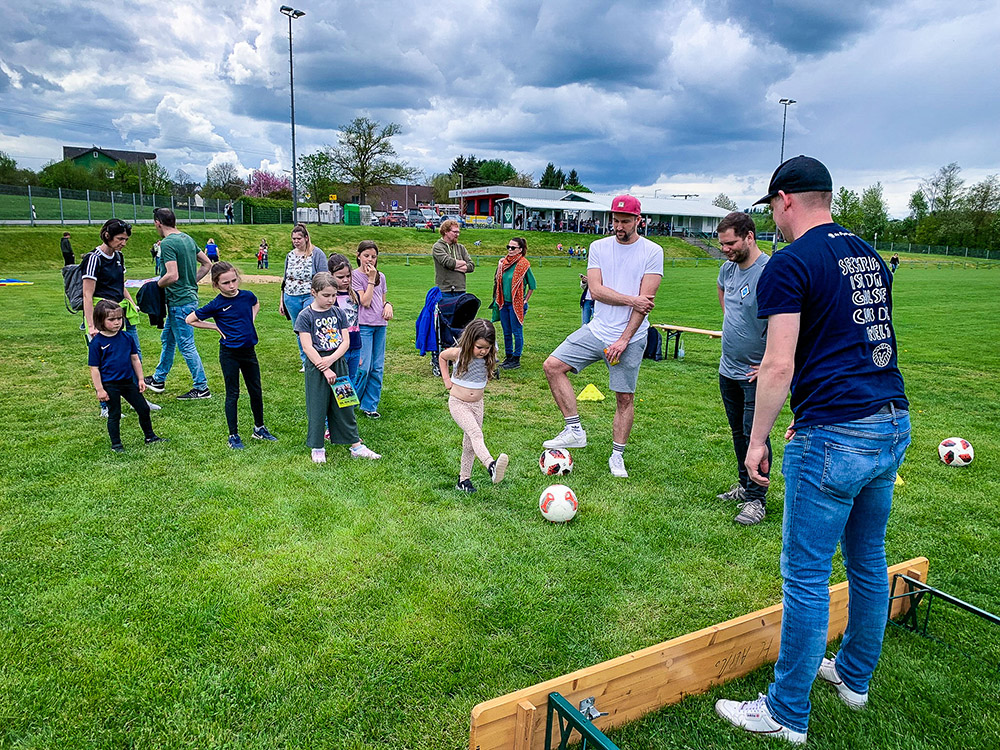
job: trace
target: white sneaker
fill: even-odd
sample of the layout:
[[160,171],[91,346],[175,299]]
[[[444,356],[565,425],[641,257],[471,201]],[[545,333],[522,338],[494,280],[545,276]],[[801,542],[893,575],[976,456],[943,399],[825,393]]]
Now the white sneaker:
[[850,708],[856,710],[864,709],[868,701],[868,694],[855,692],[846,686],[840,678],[836,670],[835,659],[829,659],[823,658],[818,671],[818,677],[834,686],[842,702]]
[[727,700],[721,700],[717,701],[715,708],[718,715],[734,725],[751,733],[766,737],[775,737],[784,739],[793,744],[805,744],[807,737],[806,733],[793,730],[778,723],[771,715],[766,705],[766,699],[761,693],[757,700],[742,702]]
[[317,449],[312,449],[311,453],[312,461],[315,463],[326,463],[327,459],[326,456],[326,452],[324,448]]
[[586,432],[581,428],[574,428],[566,426],[557,436],[549,440],[543,441],[543,447],[547,449],[564,448],[582,448],[587,446]]
[[613,476],[621,478],[628,478],[628,473],[625,466],[623,456],[621,453],[613,452],[609,458],[608,462],[611,473]]
[[364,458],[373,460],[382,459],[381,455],[376,453],[363,444],[356,447],[351,447],[350,450],[351,456],[355,458]]
[[161,406],[150,401],[146,398],[146,403],[150,411],[157,411],[161,410]]

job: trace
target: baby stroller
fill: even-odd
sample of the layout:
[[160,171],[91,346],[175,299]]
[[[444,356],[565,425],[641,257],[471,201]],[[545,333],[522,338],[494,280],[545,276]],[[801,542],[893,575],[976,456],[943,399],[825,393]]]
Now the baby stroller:
[[[481,305],[481,299],[470,293],[464,293],[459,296],[445,299],[440,299],[434,308],[434,327],[438,353],[449,347],[455,346],[465,326],[475,319]],[[432,356],[432,373],[437,377],[441,376],[439,361],[437,356]]]

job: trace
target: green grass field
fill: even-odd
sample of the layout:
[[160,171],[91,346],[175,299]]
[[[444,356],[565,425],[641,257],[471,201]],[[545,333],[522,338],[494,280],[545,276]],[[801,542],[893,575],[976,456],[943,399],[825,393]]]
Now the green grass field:
[[[0,443],[0,748],[459,748],[467,746],[469,710],[478,702],[779,602],[782,480],[776,476],[765,521],[749,530],[732,523],[736,508],[714,498],[735,479],[734,459],[717,385],[718,341],[687,338],[685,359],[643,363],[626,481],[612,481],[607,470],[613,401],[580,404],[591,445],[573,453],[577,468],[568,480],[581,499],[580,515],[568,526],[548,525],[537,512],[537,497],[547,482],[535,467],[541,443],[562,426],[541,371],[541,361],[579,321],[578,264],[546,259],[536,268],[539,286],[526,321],[524,366],[488,387],[485,427],[488,446],[513,458],[507,480],[495,488],[477,464],[471,497],[454,491],[462,436],[449,417],[443,387],[413,348],[413,323],[434,276],[426,260],[387,256],[382,260],[397,318],[391,325],[381,420],[360,422],[362,439],[386,458],[376,463],[353,461],[337,448],[323,467],[309,461],[299,360],[288,322],[277,314],[277,284],[246,285],[263,300],[258,324],[267,424],[281,440],[228,451],[215,335],[195,332],[214,396],[209,402],[177,402],[191,380],[178,356],[153,424],[171,442],[145,448],[134,415],[123,417],[124,455],[111,454],[89,381],[79,321],[62,307],[57,231],[0,230],[0,273],[36,282],[32,287],[0,287],[0,411],[6,424]],[[896,275],[895,319],[913,420],[913,439],[886,539],[890,563],[925,554],[930,560],[930,583],[988,610],[1000,613],[1000,531],[996,519],[1000,480],[998,275],[989,270],[917,268]],[[1000,748],[1000,637],[967,616],[939,609],[931,628],[972,655],[890,628],[867,712],[851,713],[822,685],[813,690],[811,748]],[[610,733],[624,748],[758,748],[761,741],[741,736],[713,714],[717,697],[753,698],[771,679],[767,668]],[[712,328],[722,325],[715,290],[715,262],[669,261],[652,320]],[[936,443],[956,433],[973,441],[977,460],[965,470],[938,462]],[[393,253],[428,252],[432,234],[387,229],[368,232]],[[145,226],[127,249],[134,278],[149,272]],[[324,249],[349,248],[360,236],[327,227],[315,239]],[[156,331],[144,323],[139,331],[149,373],[160,350]],[[483,238],[483,252],[496,255],[507,233],[469,230],[463,239]],[[596,366],[573,379],[578,391],[590,381],[606,392],[607,372]],[[484,269],[470,278],[470,291],[488,299],[492,278]],[[272,271],[288,247],[285,229],[273,235]],[[223,228],[211,228],[226,258],[228,238]],[[248,272],[256,242],[237,257]],[[249,438],[249,409],[244,396],[240,417]],[[531,247],[560,240],[529,237]]]
[[[98,227],[109,217],[113,215],[131,222],[136,217],[145,221],[149,221],[154,199],[157,206],[170,206],[170,196],[144,196],[141,204],[137,195],[133,204],[132,194],[127,194],[127,200],[112,203],[106,192],[93,191],[89,206],[87,200],[64,197],[61,203],[57,196],[39,195],[37,190],[33,190],[34,194],[29,202],[27,195],[0,194],[0,221],[30,221],[30,206],[34,205],[38,221],[94,221]],[[207,201],[205,209],[197,208],[192,204],[190,214],[186,205],[176,207],[177,214],[180,219],[207,220],[225,223],[224,212],[216,209],[216,201]],[[71,191],[72,194],[82,194],[82,191]]]

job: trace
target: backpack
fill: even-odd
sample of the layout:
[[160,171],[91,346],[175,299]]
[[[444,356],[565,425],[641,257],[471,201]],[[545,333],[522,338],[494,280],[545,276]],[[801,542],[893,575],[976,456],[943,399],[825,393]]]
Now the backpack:
[[83,307],[82,274],[82,268],[83,262],[79,264],[66,265],[62,268],[62,272],[64,283],[64,293],[65,297],[64,301],[67,311],[71,314],[75,314],[82,311]]
[[663,345],[662,336],[659,330],[650,326],[647,332],[647,341],[643,356],[644,359],[651,359],[655,361],[661,361],[663,358]]

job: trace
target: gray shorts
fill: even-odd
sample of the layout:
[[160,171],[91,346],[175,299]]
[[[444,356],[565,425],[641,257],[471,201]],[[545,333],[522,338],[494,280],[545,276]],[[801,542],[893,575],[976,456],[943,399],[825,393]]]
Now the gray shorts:
[[[604,354],[605,344],[590,332],[589,327],[585,326],[580,328],[565,339],[551,355],[570,367],[573,372],[578,373],[590,365],[598,361],[607,361]],[[635,393],[639,371],[645,349],[645,339],[641,338],[627,346],[618,363],[614,365],[608,365],[610,390],[616,393]]]

